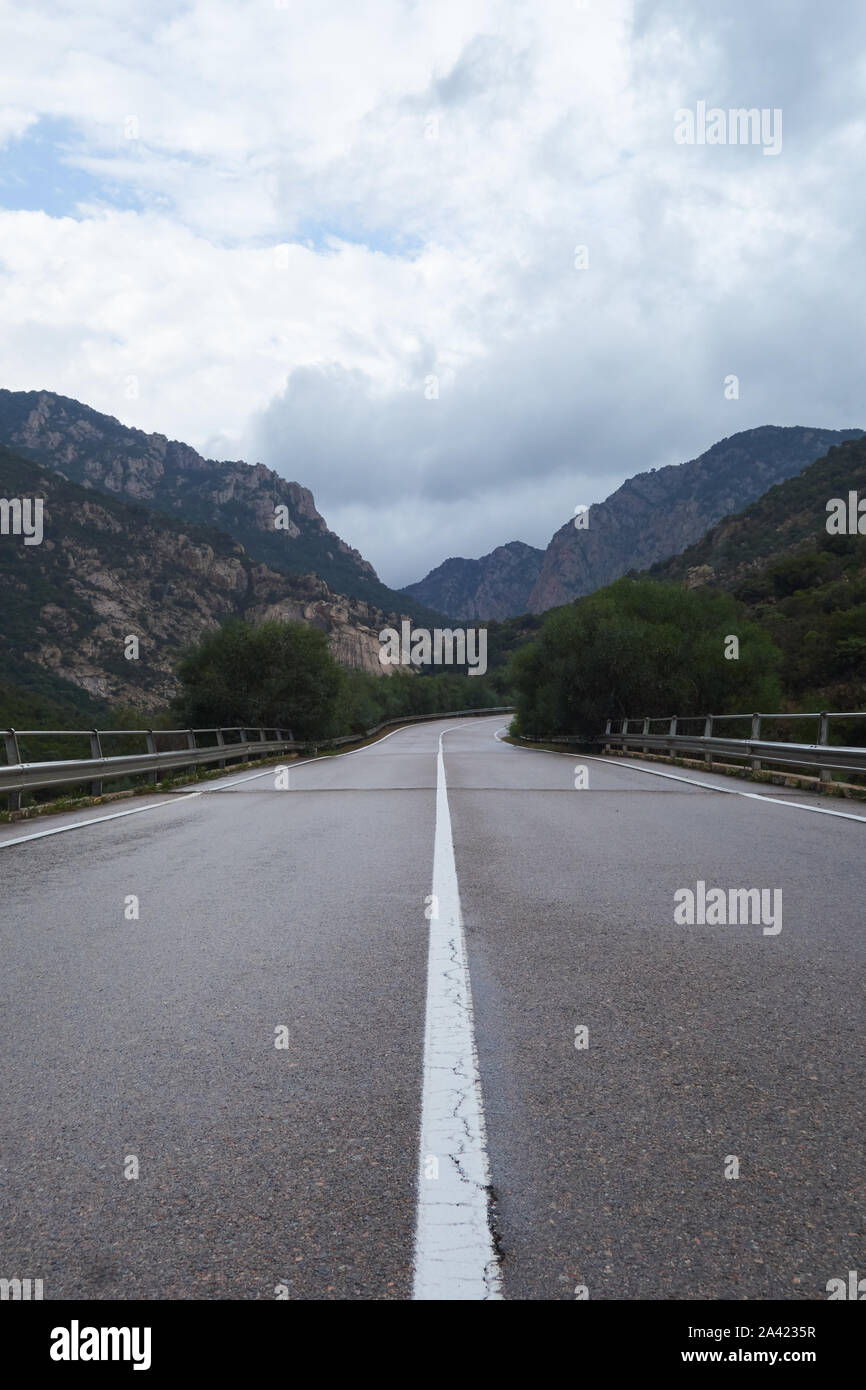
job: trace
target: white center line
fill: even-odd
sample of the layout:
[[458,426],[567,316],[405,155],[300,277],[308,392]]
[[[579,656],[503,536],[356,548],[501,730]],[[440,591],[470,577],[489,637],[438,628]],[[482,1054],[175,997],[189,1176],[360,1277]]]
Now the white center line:
[[499,1265],[489,1222],[489,1175],[483,1107],[474,1032],[471,991],[450,820],[442,741],[444,730],[438,742],[436,819],[432,891],[439,915],[430,920],[415,1257],[414,1300],[493,1300],[502,1298]]

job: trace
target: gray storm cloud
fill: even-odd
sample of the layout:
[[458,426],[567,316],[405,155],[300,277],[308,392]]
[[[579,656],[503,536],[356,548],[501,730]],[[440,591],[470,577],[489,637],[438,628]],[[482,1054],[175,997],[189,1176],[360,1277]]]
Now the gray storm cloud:
[[[606,173],[551,121],[528,161],[534,179],[549,186],[548,210],[523,228],[520,261],[486,250],[497,266],[497,312],[507,331],[485,335],[481,352],[441,374],[438,398],[424,396],[428,373],[438,374],[437,343],[427,343],[425,362],[402,361],[403,384],[385,391],[365,372],[335,364],[294,369],[281,392],[248,422],[244,443],[251,454],[311,485],[326,516],[370,557],[388,583],[409,583],[451,554],[478,555],[513,537],[543,545],[577,502],[597,501],[635,471],[691,458],[720,438],[763,423],[850,426],[863,422],[862,390],[855,344],[862,315],[862,181],[853,177],[863,158],[852,134],[863,125],[852,95],[864,89],[855,40],[866,36],[866,16],[846,10],[844,22],[804,4],[732,5],[699,14],[687,3],[637,5],[630,34],[632,80],[628,120],[609,144]],[[785,147],[778,160],[762,160],[760,149],[679,149],[671,140],[674,111],[695,102],[783,108]],[[527,54],[476,41],[437,86],[444,104],[470,109],[492,85],[502,108],[503,85],[538,81]],[[588,244],[589,268],[574,269],[574,243]],[[739,400],[724,398],[728,373],[739,377]],[[464,308],[477,326],[478,305]]]

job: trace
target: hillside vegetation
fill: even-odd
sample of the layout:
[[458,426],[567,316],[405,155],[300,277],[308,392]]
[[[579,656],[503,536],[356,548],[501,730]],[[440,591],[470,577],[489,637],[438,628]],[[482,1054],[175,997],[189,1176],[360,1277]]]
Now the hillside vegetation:
[[726,518],[683,554],[651,569],[648,577],[665,582],[678,581],[694,589],[719,588],[732,594],[782,651],[781,677],[789,708],[866,709],[866,535],[834,535],[827,532],[827,503],[834,498],[847,499],[850,490],[866,499],[866,439],[857,439],[835,447],[799,475],[769,490],[763,497],[738,514]]

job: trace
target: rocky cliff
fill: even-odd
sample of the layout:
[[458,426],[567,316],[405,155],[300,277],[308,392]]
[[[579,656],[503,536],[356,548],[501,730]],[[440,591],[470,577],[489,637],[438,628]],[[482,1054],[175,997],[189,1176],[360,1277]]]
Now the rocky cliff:
[[330,589],[387,609],[423,617],[419,606],[381,583],[369,562],[328,528],[308,490],[258,463],[209,461],[186,444],[131,428],[72,399],[48,391],[17,392],[0,389],[0,443],[55,470],[72,482],[192,523],[216,527],[241,543],[251,559],[288,574],[317,574]]
[[[53,471],[0,447],[0,498],[43,498],[43,538],[40,544],[25,545],[22,536],[0,535],[0,642],[3,676],[33,687],[28,674],[40,668],[94,696],[145,710],[163,707],[175,692],[174,666],[182,649],[197,640],[205,629],[234,614],[255,622],[266,618],[299,619],[325,630],[334,654],[341,662],[380,674],[378,632],[397,618],[367,602],[334,593],[320,577],[288,575],[253,560],[239,543],[216,529],[184,523],[69,481]],[[127,637],[138,637],[138,659],[126,658]]]

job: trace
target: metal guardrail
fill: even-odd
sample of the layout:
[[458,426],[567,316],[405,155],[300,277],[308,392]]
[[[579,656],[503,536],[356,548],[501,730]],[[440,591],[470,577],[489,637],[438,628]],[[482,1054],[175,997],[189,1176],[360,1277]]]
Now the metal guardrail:
[[[149,773],[155,782],[165,772],[212,763],[225,767],[228,758],[245,760],[284,751],[293,746],[291,731],[269,729],[211,728],[176,730],[1,730],[6,748],[7,766],[0,767],[0,790],[9,796],[9,809],[19,809],[21,792],[82,783],[89,784],[91,796],[101,796],[103,781]],[[86,737],[90,739],[91,757],[26,763],[21,759],[19,739],[24,738]],[[106,756],[102,740],[118,736],[136,736],[145,740],[147,752]],[[185,739],[186,747],[158,748],[158,741]],[[199,747],[196,738],[205,735],[215,736],[215,742]]]
[[[390,726],[458,716],[506,713],[514,707],[508,706],[399,717],[384,721],[365,732],[317,742],[293,740],[292,731],[269,728],[218,728],[170,730],[0,730],[5,743],[7,766],[0,766],[0,793],[7,794],[9,810],[19,810],[21,792],[88,783],[91,796],[101,796],[104,781],[146,774],[156,781],[166,772],[210,764],[225,767],[229,759],[247,761],[285,752],[313,751],[356,742]],[[19,738],[77,737],[90,739],[91,757],[38,762],[22,762]],[[136,736],[145,740],[147,752],[106,756],[102,740],[119,736]],[[157,741],[184,738],[185,747],[159,749]],[[198,746],[196,738],[209,734],[216,740],[206,746]]]
[[[701,754],[708,764],[729,757],[746,759],[753,770],[760,771],[764,762],[779,766],[793,766],[818,769],[822,783],[830,783],[833,770],[866,774],[866,747],[830,745],[829,740],[830,721],[836,719],[866,718],[866,711],[792,714],[735,714],[656,719],[645,717],[641,720],[623,719],[617,732],[613,728],[613,720],[608,719],[604,733],[599,739],[606,747],[633,748],[663,752],[673,756],[685,753]],[[818,721],[817,742],[809,744],[761,739],[762,721],[785,721],[809,719]],[[714,731],[716,723],[723,720],[751,721],[751,735],[747,738],[727,738],[718,736]],[[703,723],[703,734],[678,732],[679,723]],[[652,732],[652,724],[666,724],[667,730]],[[639,732],[629,728],[636,723],[642,724]]]

